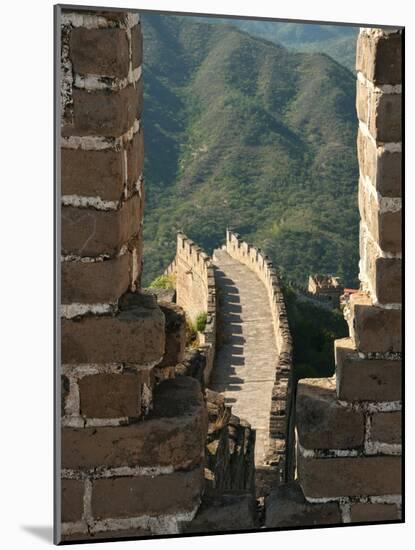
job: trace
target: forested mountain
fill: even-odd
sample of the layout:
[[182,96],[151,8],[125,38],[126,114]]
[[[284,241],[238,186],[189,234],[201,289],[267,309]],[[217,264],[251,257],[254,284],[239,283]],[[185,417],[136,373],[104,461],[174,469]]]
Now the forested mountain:
[[325,53],[351,70],[355,71],[355,52],[358,27],[354,26],[289,23],[281,22],[240,19],[204,18],[198,18],[198,20],[218,24],[230,24],[254,36],[265,39],[299,52],[316,52]]
[[194,21],[192,17],[153,15],[143,15],[145,104],[144,111],[146,204],[145,213],[144,285],[161,272],[175,255],[175,234],[180,228],[209,252],[222,243],[228,225],[265,250],[287,278],[304,284],[311,272],[329,272],[342,276],[348,285],[356,284],[358,261],[358,233],[355,89],[355,79],[350,71],[326,55],[314,53],[295,53],[264,39],[255,37],[232,26]]

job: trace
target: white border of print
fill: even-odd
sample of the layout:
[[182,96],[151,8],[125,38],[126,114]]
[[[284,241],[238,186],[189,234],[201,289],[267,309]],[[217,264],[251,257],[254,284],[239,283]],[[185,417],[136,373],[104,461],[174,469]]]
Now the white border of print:
[[[53,393],[52,389],[53,279],[53,36],[53,1],[42,0],[37,2],[24,1],[3,3],[2,10],[1,52],[2,56],[2,185],[1,246],[2,358],[1,364],[2,380],[2,465],[2,546],[10,550],[50,545],[52,540]],[[410,17],[410,3],[405,0],[349,0],[337,3],[324,0],[279,2],[236,0],[107,0],[81,2],[72,0],[71,4],[255,16],[374,24],[405,25],[407,65],[406,97],[415,97],[413,65],[415,19]],[[338,550],[375,545],[377,550],[398,546],[407,548],[410,537],[414,538],[414,508],[411,502],[415,484],[414,468],[407,467],[407,524],[310,530],[224,536],[114,543],[103,548],[126,549],[138,544],[143,548],[192,549],[196,543],[199,549],[258,546],[263,549],[294,546],[316,549],[334,548]],[[407,160],[406,182],[407,241],[414,230],[414,216],[409,215],[415,206],[413,154]],[[414,352],[408,347],[406,388],[414,388]],[[407,430],[406,465],[414,464],[414,447],[413,430]],[[408,390],[407,417],[409,427],[414,416],[415,400]],[[414,255],[407,252],[407,280],[414,281]],[[407,128],[406,150],[415,151],[413,126]],[[407,288],[407,311],[412,313],[415,309],[413,289]],[[413,101],[407,103],[407,120],[415,120]],[[412,315],[408,315],[407,334],[413,333]],[[85,544],[83,548],[99,548],[101,544]]]

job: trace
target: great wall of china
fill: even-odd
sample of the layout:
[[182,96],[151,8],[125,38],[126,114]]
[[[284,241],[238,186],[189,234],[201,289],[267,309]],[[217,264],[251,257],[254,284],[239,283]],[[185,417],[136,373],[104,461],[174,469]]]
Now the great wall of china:
[[[61,386],[59,394],[62,415],[60,484],[57,488],[57,506],[61,527],[56,539],[73,540],[235,530],[393,520],[401,518],[401,380],[402,374],[401,279],[401,161],[402,31],[361,28],[357,46],[357,90],[360,234],[360,291],[351,295],[345,310],[351,336],[335,342],[336,373],[331,379],[301,379],[295,389],[292,376],[292,340],[277,271],[265,254],[228,229],[225,244],[210,257],[182,233],[178,234],[176,257],[165,273],[175,276],[175,300],[140,287],[144,201],[142,109],[143,105],[142,38],[138,13],[78,10],[61,13],[61,169],[62,234],[61,303]],[[194,322],[202,312],[207,320],[193,347],[186,346],[186,322]],[[262,499],[262,513],[258,515],[257,498]]]

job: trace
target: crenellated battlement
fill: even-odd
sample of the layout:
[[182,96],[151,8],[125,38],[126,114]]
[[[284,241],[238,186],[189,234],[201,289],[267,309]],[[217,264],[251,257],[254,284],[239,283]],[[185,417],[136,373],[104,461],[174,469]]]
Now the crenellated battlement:
[[308,502],[338,504],[342,522],[398,520],[401,516],[402,428],[401,378],[402,374],[402,216],[401,207],[402,185],[402,51],[402,29],[362,29],[358,37],[356,62],[357,78],[356,106],[359,126],[357,140],[359,164],[360,258],[360,291],[351,294],[344,308],[344,314],[349,326],[350,337],[335,341],[335,374],[334,378],[304,379],[299,382],[296,401],[297,465],[299,481]]
[[198,316],[205,313],[207,317],[204,330],[199,333],[199,343],[203,347],[207,357],[207,363],[204,375],[207,384],[213,366],[216,338],[216,290],[214,270],[212,260],[203,249],[183,233],[179,231],[177,238],[176,256],[166,269],[164,274],[174,274],[176,281],[176,301],[185,311],[191,322],[195,323]]

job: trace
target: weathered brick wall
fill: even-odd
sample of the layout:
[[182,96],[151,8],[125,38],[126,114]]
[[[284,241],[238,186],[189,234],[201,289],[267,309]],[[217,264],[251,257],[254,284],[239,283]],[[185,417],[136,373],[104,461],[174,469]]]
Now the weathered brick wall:
[[360,233],[360,292],[351,295],[345,310],[351,337],[335,341],[336,374],[332,379],[307,379],[299,382],[297,397],[297,455],[299,480],[308,502],[321,503],[332,501],[338,505],[343,522],[396,520],[400,517],[401,499],[401,366],[402,353],[401,340],[401,268],[401,170],[402,138],[401,125],[402,31],[363,28],[360,32],[357,47],[357,110],[359,125],[357,142],[360,173],[359,187]]
[[67,540],[180,532],[181,522],[191,520],[197,511],[204,489],[203,468],[207,421],[206,407],[199,383],[188,377],[163,381],[158,385],[153,371],[180,363],[184,353],[184,314],[177,306],[158,304],[154,295],[140,291],[142,248],[143,189],[142,74],[142,38],[138,14],[124,12],[64,11],[61,16],[62,61],[61,68],[61,198],[62,202],[61,313],[62,412],[61,461],[62,494],[61,503],[61,536]]
[[216,306],[214,301],[215,295],[214,276],[212,262],[209,256],[195,243],[186,237],[182,232],[177,235],[177,248],[175,261],[176,279],[177,303],[183,307],[192,321],[194,321],[199,313],[213,311],[212,307]]
[[292,339],[289,328],[284,299],[277,273],[271,261],[257,248],[243,241],[239,235],[228,229],[226,239],[226,250],[228,254],[248,267],[256,273],[267,289],[271,309],[273,316],[274,331],[279,355],[278,355],[270,414],[270,450],[267,460],[270,464],[278,467],[280,474],[280,481],[286,481],[292,477],[292,457],[290,451],[293,445],[290,419],[292,387]]
[[183,308],[190,321],[194,323],[198,315],[202,313],[207,313],[207,320],[205,328],[199,335],[200,348],[206,356],[206,365],[204,371],[204,382],[207,386],[212,371],[215,352],[216,336],[216,290],[214,270],[211,258],[195,243],[182,233],[178,233],[176,256],[164,273],[175,275],[176,293],[176,303]]
[[142,50],[140,25],[136,14],[98,14],[63,12],[61,28],[62,54],[61,89],[61,172],[62,228],[62,306],[66,318],[87,312],[115,312],[119,296],[129,289],[135,290],[139,285],[141,270],[143,195],[142,169],[143,165],[143,134],[140,123],[143,99],[142,80]]

